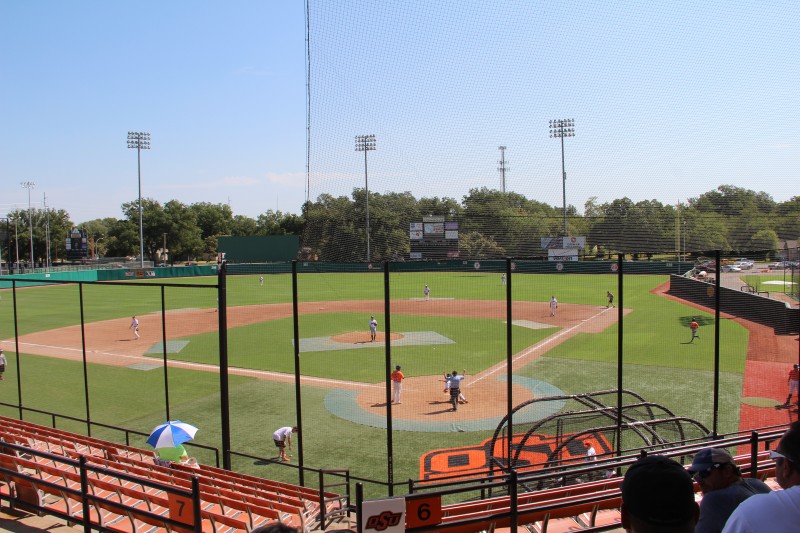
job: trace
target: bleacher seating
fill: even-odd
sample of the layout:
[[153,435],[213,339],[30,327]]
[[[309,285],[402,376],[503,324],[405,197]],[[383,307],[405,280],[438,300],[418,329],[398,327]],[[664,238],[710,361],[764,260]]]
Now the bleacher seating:
[[[81,522],[87,509],[90,522],[107,530],[122,533],[145,531],[183,531],[176,523],[192,524],[191,511],[177,512],[176,501],[190,501],[196,485],[202,531],[217,532],[248,531],[258,526],[278,521],[307,532],[313,529],[320,514],[320,501],[326,506],[326,512],[332,512],[347,505],[346,498],[330,493],[202,465],[197,468],[178,464],[167,467],[155,464],[149,452],[0,416],[0,439],[7,443],[22,446],[18,449],[0,444],[0,497],[18,505],[51,513],[73,522]],[[519,523],[531,531],[556,533],[619,525],[620,476],[520,493],[514,506]],[[510,525],[511,503],[508,495],[442,506],[442,532],[455,533],[501,529]],[[767,480],[774,475],[774,466],[765,450],[757,453],[758,477]],[[749,471],[751,457],[745,453],[734,458],[746,476]],[[87,491],[81,492],[81,475],[85,471]],[[598,465],[598,471],[608,471],[608,467]]]
[[[153,529],[167,531],[176,530],[176,521],[186,524],[192,523],[190,511],[176,512],[175,500],[191,500],[193,479],[197,482],[203,531],[248,531],[256,527],[278,521],[306,532],[313,528],[319,514],[321,500],[325,502],[327,513],[346,505],[346,497],[303,487],[246,475],[204,465],[193,467],[176,464],[169,467],[155,465],[151,452],[5,417],[0,417],[0,440],[17,447],[0,445],[0,477],[0,497],[27,510],[54,514],[72,523],[82,523],[84,510],[88,508],[89,522],[106,530],[126,533]],[[86,475],[88,507],[81,489],[81,457]]]

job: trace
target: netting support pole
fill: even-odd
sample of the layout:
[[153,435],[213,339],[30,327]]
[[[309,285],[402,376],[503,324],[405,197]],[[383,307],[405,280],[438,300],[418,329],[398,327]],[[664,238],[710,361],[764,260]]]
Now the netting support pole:
[[293,323],[294,351],[294,372],[296,415],[296,426],[298,429],[297,439],[298,445],[298,463],[300,467],[298,470],[299,478],[299,484],[304,487],[304,478],[303,433],[302,414],[300,362],[299,312],[298,305],[298,290],[297,267],[297,260],[292,260],[292,301]]
[[217,306],[219,337],[219,349],[220,359],[219,364],[220,386],[220,402],[221,436],[223,468],[227,470],[232,470],[231,461],[230,415],[229,392],[229,377],[227,325],[227,301],[226,278],[226,262],[221,262],[218,266]]
[[715,440],[718,435],[719,401],[719,386],[720,364],[720,298],[721,276],[721,257],[720,250],[715,250],[716,273],[714,299],[715,316],[714,341],[714,367],[713,378],[714,382],[713,387],[713,408],[712,435]]
[[162,337],[163,359],[164,386],[165,396],[165,403],[166,419],[167,421],[171,420],[170,413],[169,388],[168,371],[167,337],[166,328],[165,288],[162,284],[160,288],[161,298],[161,315]]
[[78,283],[79,293],[80,319],[81,341],[82,363],[83,368],[84,386],[86,411],[87,435],[91,437],[92,433],[89,392],[88,371],[88,363],[86,353],[85,313],[84,310],[83,283]]
[[383,266],[384,309],[385,331],[385,372],[387,416],[387,480],[389,496],[393,496],[394,492],[393,471],[393,443],[392,392],[391,388],[393,385],[391,378],[391,318],[389,261],[384,261]]
[[506,258],[505,270],[506,280],[506,355],[507,359],[506,363],[507,367],[507,413],[508,421],[507,425],[508,429],[507,450],[507,466],[511,468],[513,429],[512,411],[514,407],[512,391],[513,391],[513,356],[512,311],[513,307],[512,292],[511,258]]
[[623,349],[624,295],[624,278],[623,274],[624,264],[624,254],[620,253],[617,259],[617,285],[618,299],[617,308],[618,320],[617,327],[618,331],[617,338],[617,392],[616,435],[616,455],[621,457],[622,453],[621,437],[622,431],[623,393],[623,373],[624,353]]

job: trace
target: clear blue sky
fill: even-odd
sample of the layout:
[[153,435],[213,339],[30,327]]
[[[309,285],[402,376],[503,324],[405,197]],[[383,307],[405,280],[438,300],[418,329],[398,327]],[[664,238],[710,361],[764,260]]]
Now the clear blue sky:
[[[566,140],[567,202],[582,210],[587,198],[683,201],[726,183],[768,193],[781,202],[799,194],[800,171],[800,1],[621,1],[443,0],[439,2],[365,2],[334,0],[311,3],[312,118],[311,197],[323,192],[346,195],[363,184],[363,156],[354,152],[354,135],[375,133],[379,149],[369,153],[370,191],[410,191],[417,196],[461,197],[472,187],[500,188],[498,145],[507,145],[507,189],[559,207],[561,203],[561,154],[559,141],[547,137],[550,118],[575,118],[577,136]],[[136,154],[125,147],[128,130],[150,131],[153,149],[142,153],[143,196],[162,201],[230,203],[234,213],[254,217],[270,209],[298,213],[306,194],[305,17],[301,1],[160,2],[52,1],[24,2],[0,1],[0,215],[15,207],[27,207],[27,192],[18,182],[34,180],[33,204],[40,208],[44,192],[51,207],[68,210],[74,222],[121,214],[120,204],[137,198]]]

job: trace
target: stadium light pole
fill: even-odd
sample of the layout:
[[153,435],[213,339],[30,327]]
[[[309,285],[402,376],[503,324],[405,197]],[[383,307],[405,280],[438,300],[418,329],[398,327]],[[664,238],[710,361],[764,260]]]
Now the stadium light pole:
[[355,136],[355,151],[364,151],[365,194],[366,193],[365,203],[366,221],[366,244],[367,250],[366,254],[367,262],[371,262],[370,243],[370,230],[369,207],[368,169],[367,164],[367,152],[376,149],[376,139],[374,134],[371,135]]
[[563,235],[567,236],[566,198],[565,185],[566,178],[564,150],[564,137],[574,137],[574,119],[556,119],[549,122],[550,134],[550,138],[560,138],[561,142],[562,162],[562,187],[563,209]]
[[138,189],[139,232],[140,242],[140,267],[144,269],[143,242],[143,217],[142,213],[141,160],[140,155],[142,149],[150,149],[150,133],[146,132],[130,132],[129,130],[127,140],[128,148],[137,150]]
[[30,254],[31,268],[35,267],[34,266],[34,258],[33,235],[32,215],[31,202],[31,190],[35,188],[35,183],[31,181],[25,181],[20,183],[22,184],[20,185],[28,190],[28,211],[29,219],[30,241]]
[[499,146],[498,148],[501,152],[501,160],[497,162],[501,165],[497,170],[501,172],[502,186],[502,192],[505,193],[506,191],[506,171],[510,170],[507,166],[507,162],[505,158],[505,150],[508,148],[505,146]]

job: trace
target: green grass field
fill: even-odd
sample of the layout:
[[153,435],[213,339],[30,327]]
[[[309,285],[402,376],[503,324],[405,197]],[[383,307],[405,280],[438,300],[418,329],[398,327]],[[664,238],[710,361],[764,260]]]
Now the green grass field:
[[[165,379],[169,386],[170,416],[200,426],[196,442],[220,448],[220,386],[218,374],[174,368],[147,370],[88,364],[85,377],[82,363],[21,353],[18,363],[22,378],[22,403],[28,407],[86,419],[88,405],[83,383],[87,382],[91,421],[147,432],[165,419]],[[668,277],[643,275],[624,277],[624,341],[623,386],[678,413],[711,425],[711,392],[713,388],[713,317],[650,292]],[[119,286],[84,285],[82,294],[75,284],[17,290],[16,303],[20,335],[79,323],[82,296],[86,322],[154,313],[161,310],[161,288],[152,282]],[[392,315],[392,331],[436,331],[456,344],[392,348],[392,363],[402,364],[407,375],[438,375],[446,368],[469,368],[472,374],[506,359],[505,316],[489,319]],[[301,387],[304,463],[314,468],[349,468],[354,475],[372,479],[386,479],[386,431],[344,420],[325,409],[326,388]],[[616,387],[618,325],[613,325],[600,332],[573,336],[521,370],[519,375],[551,383],[569,394]],[[275,428],[295,423],[295,385],[232,375],[229,384],[233,450],[270,459],[276,456],[270,435]],[[294,373],[292,319],[281,319],[228,330],[229,365],[254,369]],[[464,300],[505,300],[505,289],[496,273],[401,273],[390,277],[390,296],[394,301],[421,297],[424,284],[431,286],[431,297]],[[512,300],[545,302],[555,294],[560,302],[604,306],[606,290],[613,290],[619,300],[616,275],[514,275]],[[358,349],[302,353],[301,374],[349,381],[382,382],[385,363],[382,346]],[[301,302],[383,299],[383,275],[369,274],[300,274],[298,296]],[[465,432],[453,431],[440,433],[395,432],[393,437],[395,481],[419,477],[419,456],[433,449],[473,445],[489,437],[491,431]],[[722,321],[720,335],[721,370],[720,383],[721,405],[739,405],[748,331],[732,321]],[[254,275],[228,277],[227,298],[229,307],[291,302],[291,275],[269,275],[263,288]],[[300,316],[300,337],[304,338],[367,330],[365,315],[376,314],[383,326],[383,315],[371,308],[363,313],[324,313]],[[164,307],[168,310],[216,307],[215,278],[169,279],[170,284],[205,285],[209,288],[165,287]],[[218,333],[187,337],[188,345],[172,359],[213,364],[218,363]],[[236,470],[297,482],[294,470],[234,456]],[[0,387],[0,402],[18,404],[16,356],[5,344],[11,364]],[[558,332],[555,328],[535,330],[514,326],[514,353]],[[4,340],[13,336],[14,327],[11,291],[3,291],[0,303],[0,330]],[[720,412],[720,432],[738,429],[738,408]],[[702,342],[688,345],[688,323],[693,316],[700,319]],[[95,428],[92,435],[120,440],[119,432]],[[50,417],[27,413],[24,418],[50,425]],[[84,426],[61,420],[58,426],[85,432]],[[17,409],[0,407],[2,415],[17,416]],[[200,450],[191,452],[209,463],[212,457]],[[505,396],[505,384],[498,381],[498,395]],[[469,405],[480,418],[480,405]]]

